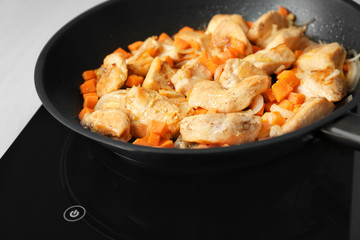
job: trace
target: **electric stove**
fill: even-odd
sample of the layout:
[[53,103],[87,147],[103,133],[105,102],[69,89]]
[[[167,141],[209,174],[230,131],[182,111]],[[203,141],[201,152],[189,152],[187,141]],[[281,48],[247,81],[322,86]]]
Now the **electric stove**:
[[0,239],[129,239],[133,240],[152,239],[182,240],[203,239],[209,240],[216,239],[319,240],[360,239],[360,153],[354,150],[317,137],[297,151],[266,163],[219,173],[171,173],[134,165],[95,142],[69,130],[52,117],[42,106],[5,154],[0,161]]

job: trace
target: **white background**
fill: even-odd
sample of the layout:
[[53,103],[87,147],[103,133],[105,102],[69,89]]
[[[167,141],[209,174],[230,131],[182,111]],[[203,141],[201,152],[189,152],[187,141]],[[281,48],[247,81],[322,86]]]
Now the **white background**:
[[[41,105],[41,103],[36,93],[34,85],[34,69],[37,58],[43,47],[53,34],[69,21],[86,10],[104,1],[105,0],[63,0],[59,1],[33,0],[29,1],[23,0],[0,0],[0,68],[1,72],[0,83],[0,159],[5,152],[21,131],[26,124]],[[360,0],[354,0],[359,4]]]

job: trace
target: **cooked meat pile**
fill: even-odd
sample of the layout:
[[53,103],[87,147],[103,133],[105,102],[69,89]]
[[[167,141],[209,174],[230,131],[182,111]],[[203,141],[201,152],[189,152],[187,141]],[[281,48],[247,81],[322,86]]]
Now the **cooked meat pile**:
[[129,52],[121,48],[106,56],[102,64],[98,69],[85,71],[83,75],[84,81],[80,88],[84,98],[84,107],[79,116],[82,126],[100,134],[119,140],[152,147],[200,148],[221,147],[263,140],[293,131],[319,120],[332,112],[336,103],[347,95],[349,88],[346,78],[347,70],[345,62],[346,50],[338,43],[316,43],[305,36],[306,27],[296,27],[293,23],[294,15],[283,9],[280,11],[269,11],[253,22],[247,21],[239,14],[220,14],[213,16],[205,30],[196,30],[190,27],[184,27],[172,37],[165,33],[132,43],[128,46]]

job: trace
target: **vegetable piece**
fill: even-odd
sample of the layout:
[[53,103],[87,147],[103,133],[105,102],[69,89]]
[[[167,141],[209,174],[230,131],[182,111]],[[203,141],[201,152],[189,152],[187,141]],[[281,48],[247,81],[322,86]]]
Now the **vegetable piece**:
[[128,45],[128,49],[131,51],[135,51],[140,48],[140,47],[143,43],[143,41],[137,41],[133,43],[132,44]]
[[166,122],[161,122],[153,120],[152,120],[150,124],[150,132],[152,132],[158,134],[162,137],[166,137],[166,136],[169,131],[169,129]]
[[78,116],[81,121],[86,113],[90,113],[94,112],[94,110],[86,107],[84,107],[80,112],[78,115]]
[[263,49],[261,49],[261,48],[255,45],[252,45],[252,49],[253,53],[255,53]]
[[266,112],[270,112],[272,110],[270,110],[272,105],[275,103],[271,102],[267,102],[266,104],[265,102],[265,107],[264,107]]
[[270,109],[271,112],[278,112],[285,118],[289,118],[293,116],[294,114],[294,112],[288,110],[276,104],[273,104]]
[[251,28],[253,26],[254,22],[250,21],[246,21],[246,24],[248,28]]
[[303,104],[295,104],[293,110],[294,114],[295,113],[299,110],[302,105]]
[[158,49],[150,48],[145,51],[145,52],[149,54],[150,56],[154,58],[156,55],[158,51]]
[[194,115],[205,114],[207,113],[207,110],[203,108],[199,107],[194,110]]
[[94,109],[98,101],[98,97],[96,96],[87,96],[84,98],[84,102],[83,104],[84,108],[87,108]]
[[294,106],[289,100],[285,99],[281,101],[278,105],[283,108],[288,110],[291,111],[293,110]]
[[181,29],[180,29],[178,33],[189,32],[190,31],[191,32],[196,31],[192,28],[187,26],[185,26]]
[[166,56],[165,59],[166,62],[172,67],[174,67],[174,63],[171,57],[170,56]]
[[232,58],[236,58],[237,57],[237,53],[233,50],[228,48],[225,48],[223,53],[222,60],[225,61],[228,59]]
[[201,61],[199,62],[208,68],[212,74],[214,74],[218,66],[222,64],[224,62],[221,59],[216,56],[211,58],[209,58],[209,56],[207,52],[205,51],[199,56],[198,60]]
[[189,40],[189,43],[191,48],[196,50],[200,50],[201,48],[200,43],[197,41],[193,39]]
[[300,104],[304,103],[305,99],[305,95],[300,93],[295,93],[291,92],[287,98],[292,104]]
[[98,96],[96,92],[90,92],[92,93],[87,93],[83,94],[83,96],[84,100],[87,96],[96,96],[98,99]]
[[97,77],[96,73],[92,70],[86,70],[88,71],[84,71],[82,74],[83,79],[86,81],[87,80],[91,80],[89,79],[95,78]]
[[260,94],[256,96],[250,105],[250,109],[254,112],[254,114],[258,116],[262,116],[264,112],[264,99],[262,95]]
[[272,89],[267,89],[263,95],[265,101],[268,102],[274,102],[276,99]]
[[245,43],[243,41],[235,39],[236,38],[231,38],[230,43],[230,48],[234,51],[241,55],[245,55]]
[[180,38],[176,37],[174,41],[174,46],[180,49],[184,49],[182,50],[190,48],[191,46],[188,42]]
[[148,139],[148,143],[153,146],[158,146],[159,143],[161,139],[161,136],[160,135],[153,132],[150,132]]
[[88,80],[84,82],[84,83],[80,85],[80,90],[82,94],[94,92],[96,92],[96,79],[93,78],[93,79]]
[[349,67],[347,63],[344,63],[342,67],[343,71],[348,72],[349,71]]
[[300,80],[296,77],[296,72],[289,70],[283,70],[278,76],[277,74],[277,79],[280,81],[286,81],[289,85],[290,87],[294,88],[300,84]]
[[289,93],[293,91],[293,88],[290,86],[289,86],[288,82],[279,80],[274,84],[272,86],[272,90],[274,95],[277,102],[280,102],[289,95]]
[[119,53],[126,59],[132,56],[132,54],[124,50],[124,49],[120,47],[113,52],[114,53]]
[[149,136],[147,136],[143,138],[137,138],[133,143],[133,144],[138,145],[147,146],[151,146],[148,142],[148,140]]
[[303,54],[303,51],[297,50],[294,51],[294,52],[296,59],[301,55]]
[[172,140],[167,139],[163,138],[165,139],[161,139],[158,145],[158,147],[163,148],[173,148],[174,146],[174,144]]
[[172,38],[167,34],[163,32],[164,33],[161,33],[158,39],[159,42],[163,42],[167,40],[172,40]]
[[126,82],[126,86],[130,87],[137,86],[141,85],[143,83],[144,79],[144,77],[134,74],[131,74],[128,78]]
[[273,125],[277,125],[281,126],[285,121],[285,119],[280,113],[275,111],[276,112],[266,112],[262,117],[264,122],[268,122],[268,123]]
[[278,13],[281,15],[285,16],[285,17],[289,15],[289,11],[284,7],[283,6],[279,6],[278,9]]

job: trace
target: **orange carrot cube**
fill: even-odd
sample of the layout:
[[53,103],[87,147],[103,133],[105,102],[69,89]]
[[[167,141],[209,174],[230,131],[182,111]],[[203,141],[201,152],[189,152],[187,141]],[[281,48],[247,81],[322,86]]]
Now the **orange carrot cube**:
[[287,98],[292,104],[300,104],[304,103],[306,96],[303,94],[299,93],[295,93],[291,92]]
[[93,79],[88,80],[84,82],[84,83],[80,85],[80,90],[82,94],[87,93],[96,92],[96,79],[93,78]]
[[126,86],[130,87],[137,86],[141,85],[143,82],[144,78],[145,77],[134,74],[131,74],[128,78],[126,82]]
[[289,95],[289,93],[293,91],[293,88],[290,86],[289,86],[288,82],[279,80],[274,84],[272,86],[272,90],[274,95],[277,102],[280,102]]
[[86,81],[87,80],[91,80],[89,79],[95,78],[97,77],[96,73],[92,70],[86,70],[88,71],[84,71],[82,74],[83,79]]
[[87,108],[94,109],[98,101],[98,97],[96,96],[87,96],[84,98],[84,102],[83,104],[84,108]]
[[84,107],[80,112],[78,115],[78,116],[81,121],[86,113],[90,113],[94,112],[94,110],[86,107]]
[[128,44],[128,49],[131,51],[135,51],[140,48],[143,43],[143,41],[137,41],[133,43],[129,45]]

